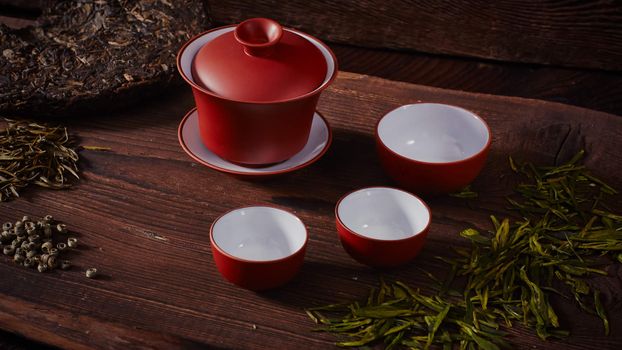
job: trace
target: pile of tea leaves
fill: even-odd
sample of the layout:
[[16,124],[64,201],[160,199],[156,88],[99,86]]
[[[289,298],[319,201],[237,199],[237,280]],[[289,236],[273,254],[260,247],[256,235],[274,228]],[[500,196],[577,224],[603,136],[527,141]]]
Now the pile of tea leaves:
[[490,217],[493,229],[489,232],[480,232],[470,227],[459,234],[470,241],[470,247],[456,247],[457,258],[437,257],[449,264],[450,270],[446,279],[441,280],[430,274],[437,290],[434,294],[425,293],[399,282],[387,284],[382,281],[379,288],[373,289],[366,301],[332,305],[307,309],[307,314],[320,326],[317,330],[339,334],[348,338],[337,346],[361,346],[382,340],[390,348],[404,346],[416,349],[426,349],[433,345],[451,349],[457,345],[461,349],[479,348],[489,350],[511,347],[502,328],[519,324],[531,328],[542,339],[567,336],[569,332],[561,328],[557,310],[550,302],[553,295],[575,301],[580,309],[602,320],[604,333],[609,334],[609,323],[600,292],[591,281],[594,276],[608,275],[604,268],[613,262],[622,262],[622,216],[611,211],[604,201],[605,197],[617,194],[616,190],[592,175],[580,162],[585,152],[581,151],[567,163],[556,167],[539,167],[529,163],[517,165],[510,157],[510,167],[517,173],[522,175],[525,182],[515,187],[516,197],[508,198],[511,208],[521,215],[520,219]]
[[75,146],[75,142],[71,137],[65,127],[53,126],[31,122],[6,120],[8,125],[0,134],[0,201],[6,201],[10,199],[19,197],[19,192],[29,185],[34,185],[51,189],[62,189],[70,187],[75,180],[79,179],[77,163],[79,158]]

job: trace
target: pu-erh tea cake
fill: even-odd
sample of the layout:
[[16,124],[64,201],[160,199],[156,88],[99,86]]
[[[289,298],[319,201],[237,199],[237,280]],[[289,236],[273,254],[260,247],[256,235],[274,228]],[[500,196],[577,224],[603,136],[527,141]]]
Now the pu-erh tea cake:
[[120,106],[166,87],[178,80],[175,67],[176,54],[181,45],[194,35],[207,29],[209,24],[203,2],[199,0],[145,0],[141,1],[119,0],[95,0],[91,1],[53,1],[46,7],[34,26],[15,30],[0,24],[0,113],[7,115],[63,115]]

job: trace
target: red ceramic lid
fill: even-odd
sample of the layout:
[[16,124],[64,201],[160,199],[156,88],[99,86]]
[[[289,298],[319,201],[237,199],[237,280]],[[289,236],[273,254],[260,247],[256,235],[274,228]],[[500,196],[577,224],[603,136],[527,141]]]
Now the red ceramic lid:
[[285,30],[273,20],[262,18],[253,18],[240,23],[235,29],[212,40],[203,46],[195,56],[192,66],[193,78],[197,84],[214,93],[229,99],[247,102],[267,102],[287,100],[304,95],[318,88],[324,81],[327,70],[327,63],[321,51],[310,41],[291,31]]

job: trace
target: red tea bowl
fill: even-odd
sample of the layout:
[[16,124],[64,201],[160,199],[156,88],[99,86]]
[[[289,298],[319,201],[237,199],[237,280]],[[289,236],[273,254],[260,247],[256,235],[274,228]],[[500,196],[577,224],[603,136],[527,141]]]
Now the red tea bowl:
[[290,28],[284,28],[274,21],[263,18],[253,18],[236,25],[217,28],[195,36],[181,48],[177,58],[178,70],[185,81],[191,86],[199,116],[199,128],[201,139],[205,146],[218,156],[230,162],[247,166],[263,166],[285,161],[303,149],[308,139],[314,114],[321,92],[329,86],[335,78],[338,70],[336,58],[331,50],[319,40],[309,35]]
[[308,236],[306,228],[302,221],[295,215],[285,210],[269,206],[251,206],[230,210],[215,220],[210,228],[210,238],[213,257],[217,268],[224,278],[234,284],[246,289],[257,291],[275,288],[283,285],[292,279],[299,271],[303,263]]
[[347,253],[358,262],[374,267],[393,267],[406,264],[417,256],[424,246],[431,220],[431,213],[429,207],[421,199],[410,193],[398,189],[387,187],[371,187],[350,192],[340,199],[336,206],[335,212],[337,229],[341,243]]
[[386,173],[404,189],[420,194],[444,194],[459,191],[473,181],[482,170],[489,152],[491,141],[491,133],[487,124],[481,117],[463,108],[444,104],[430,103],[419,103],[402,106],[381,117],[376,127],[376,145],[380,161]]

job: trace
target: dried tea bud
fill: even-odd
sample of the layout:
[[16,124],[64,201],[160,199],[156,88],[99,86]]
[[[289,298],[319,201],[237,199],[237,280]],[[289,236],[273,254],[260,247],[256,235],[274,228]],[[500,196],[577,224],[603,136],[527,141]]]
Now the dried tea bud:
[[29,242],[27,245],[27,250],[29,251],[33,251],[38,249],[38,244],[34,242]]
[[47,264],[47,262],[50,256],[49,254],[44,254],[40,255],[40,263],[45,264]]
[[38,271],[42,273],[48,270],[48,268],[47,264],[41,263],[40,262],[37,268]]
[[59,233],[67,233],[67,226],[64,224],[60,223],[58,224],[57,224],[56,228]]
[[17,263],[21,263],[25,260],[25,256],[21,254],[16,253],[15,255],[14,253],[14,262]]
[[40,241],[41,239],[41,237],[39,235],[35,234],[33,235],[29,235],[28,237],[28,241],[31,242],[36,243]]
[[36,226],[33,222],[29,221],[26,221],[28,222],[25,222],[24,226],[27,231],[29,230],[33,230],[33,232],[36,228]]
[[46,223],[43,228],[44,237],[49,238],[52,236],[52,229],[50,224]]
[[3,231],[0,235],[0,240],[5,242],[10,240],[10,239],[12,235],[7,231]]
[[51,242],[46,242],[42,244],[41,247],[42,252],[49,254],[50,251],[53,247],[53,243]]
[[59,254],[59,250],[57,248],[53,247],[49,249],[49,255],[53,256],[57,256]]
[[48,264],[49,269],[53,269],[57,267],[57,265],[58,265],[56,256],[53,255],[49,257],[47,261],[47,266]]
[[13,255],[15,251],[15,247],[11,245],[12,246],[5,246],[3,249],[3,254],[8,255]]
[[2,230],[5,231],[10,231],[12,229],[13,225],[11,222],[5,222],[2,226]]
[[20,247],[17,247],[14,252],[14,254],[20,254],[20,255],[24,254],[24,250]]
[[67,247],[66,243],[61,242],[57,244],[56,248],[60,251],[62,251],[66,249]]
[[35,263],[32,258],[28,257],[26,257],[23,262],[23,265],[28,268],[34,267]]
[[44,217],[44,221],[47,223],[51,223],[53,220],[53,216],[51,215],[47,215]]
[[37,230],[35,229],[28,229],[28,227],[25,231],[25,234],[28,235],[35,235],[37,234]]
[[31,250],[26,253],[26,258],[34,258],[37,254],[38,253],[34,250]]
[[32,242],[24,241],[23,241],[20,246],[20,248],[26,251],[29,251],[30,250],[29,245]]
[[28,216],[23,216],[22,221],[23,222],[28,222],[30,221],[30,217]]
[[73,237],[69,237],[67,240],[67,243],[68,247],[72,248],[76,248],[78,244],[78,242],[77,238]]
[[90,268],[86,270],[85,274],[87,278],[95,278],[97,275],[97,269],[95,268]]
[[18,221],[14,224],[13,233],[18,234],[24,232],[25,229],[24,226],[21,221]]
[[16,248],[20,246],[22,242],[22,240],[20,240],[16,238],[17,239],[12,240],[11,245],[14,248]]

